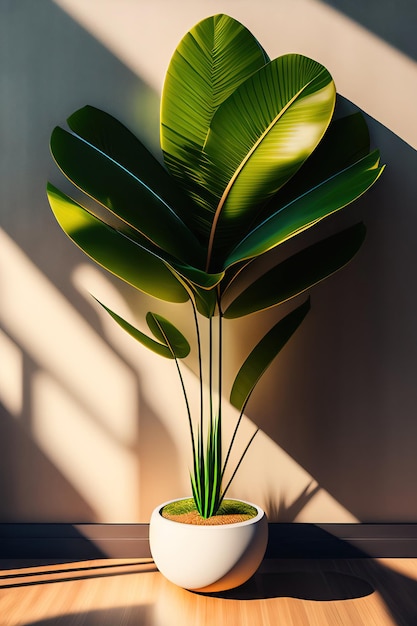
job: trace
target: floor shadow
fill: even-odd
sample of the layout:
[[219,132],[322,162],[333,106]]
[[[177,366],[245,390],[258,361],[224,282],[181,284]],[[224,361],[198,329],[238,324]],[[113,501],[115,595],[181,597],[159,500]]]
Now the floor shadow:
[[389,562],[370,558],[361,559],[336,559],[332,560],[308,559],[287,559],[274,561],[268,568],[272,571],[259,571],[247,583],[236,589],[208,595],[223,600],[231,600],[250,601],[285,597],[308,601],[325,602],[345,601],[363,598],[375,593],[381,598],[388,612],[397,626],[415,626],[417,622],[417,580],[406,575],[390,567]]
[[355,569],[363,571],[370,583],[374,585],[376,592],[380,594],[389,612],[392,616],[398,626],[414,626],[417,622],[417,580],[409,577],[389,567],[388,562],[383,563],[369,558],[369,561],[362,563],[357,563]]
[[415,626],[417,622],[417,565],[415,569],[416,578],[402,572],[409,572],[409,563],[402,558],[374,558],[347,541],[333,536],[314,525],[294,524],[273,524],[266,558],[256,574],[243,585],[235,589],[207,595],[224,600],[238,600],[247,601],[286,597],[319,602],[327,602],[349,600],[364,598],[375,593],[380,597],[397,626]]
[[152,622],[151,612],[152,608],[148,605],[121,607],[116,609],[96,610],[77,613],[71,613],[59,616],[55,618],[43,619],[39,621],[26,623],[24,626],[51,626],[58,624],[61,626],[73,626],[76,624],[83,624],[83,626],[117,626],[122,623],[125,626],[139,626],[153,623]]
[[[155,572],[157,569],[153,562],[145,563],[139,561],[126,564],[116,564],[79,567],[71,567],[59,569],[38,568],[35,572],[25,572],[0,575],[0,589],[19,587],[25,587],[55,583],[104,578],[115,576],[123,576],[144,573]],[[38,580],[40,576],[43,580]]]
[[367,581],[358,577],[333,571],[314,571],[309,572],[303,571],[258,573],[242,586],[232,590],[210,594],[214,597],[235,600],[249,600],[287,597],[305,600],[326,601],[346,600],[364,597],[373,593],[374,589]]

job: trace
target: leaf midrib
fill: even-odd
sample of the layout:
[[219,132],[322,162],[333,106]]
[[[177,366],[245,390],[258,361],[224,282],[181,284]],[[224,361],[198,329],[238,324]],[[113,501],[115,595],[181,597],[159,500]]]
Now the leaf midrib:
[[[316,78],[315,76],[314,78],[301,88],[288,102],[278,114],[271,122],[249,151],[236,169],[225,189],[221,197],[216,209],[212,223],[208,245],[207,258],[205,270],[207,273],[209,269],[213,250],[214,240],[218,222],[225,203],[232,187],[244,167],[258,147],[271,130],[299,96],[304,92]],[[210,128],[203,149],[203,151],[210,133]]]

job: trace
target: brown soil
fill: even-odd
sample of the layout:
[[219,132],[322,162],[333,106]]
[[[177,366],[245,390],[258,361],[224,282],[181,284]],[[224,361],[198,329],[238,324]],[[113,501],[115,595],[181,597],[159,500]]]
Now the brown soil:
[[167,519],[178,522],[196,525],[220,525],[236,523],[251,519],[252,516],[247,514],[233,514],[215,515],[206,519],[200,516],[199,512],[194,511],[177,515],[171,515],[162,511],[162,516]]

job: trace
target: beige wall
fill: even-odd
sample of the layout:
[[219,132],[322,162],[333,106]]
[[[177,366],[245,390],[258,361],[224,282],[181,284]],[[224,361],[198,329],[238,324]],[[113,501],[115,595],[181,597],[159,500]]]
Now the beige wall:
[[[340,93],[368,113],[372,137],[388,167],[377,187],[352,208],[324,225],[321,235],[363,218],[369,228],[366,244],[350,267],[312,290],[312,311],[260,385],[250,405],[242,434],[244,438],[257,423],[262,429],[237,478],[232,494],[264,504],[273,520],[323,522],[417,521],[417,431],[416,408],[417,334],[415,316],[417,124],[416,119],[417,65],[410,24],[417,21],[412,3],[403,2],[403,10],[393,11],[389,0],[378,2],[379,18],[372,14],[373,3],[350,3],[350,17],[317,0],[177,0],[5,0],[0,7],[1,120],[0,197],[0,521],[146,522],[153,507],[163,500],[187,494],[188,433],[180,391],[172,364],[161,360],[125,336],[96,307],[89,291],[123,313],[140,318],[149,309],[163,311],[163,306],[138,295],[92,265],[62,234],[51,215],[45,196],[46,180],[62,184],[47,150],[50,131],[77,108],[88,103],[112,112],[140,135],[153,149],[157,149],[159,95],[166,66],[178,40],[196,21],[216,12],[225,12],[245,23],[272,56],[294,51],[304,53],[324,63],[332,73]],[[238,331],[253,339],[272,323],[276,312],[228,327],[230,360],[245,352]],[[188,310],[178,305],[172,315],[180,326],[187,328]],[[191,372],[185,372],[190,390],[197,384]]]

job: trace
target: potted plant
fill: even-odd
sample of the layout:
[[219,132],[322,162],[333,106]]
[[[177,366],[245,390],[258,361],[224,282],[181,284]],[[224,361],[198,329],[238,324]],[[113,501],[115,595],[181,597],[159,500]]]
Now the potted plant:
[[[336,91],[331,75],[320,63],[299,54],[287,54],[271,61],[260,44],[242,24],[225,15],[216,15],[200,21],[181,40],[168,67],[161,102],[162,165],[125,126],[103,111],[87,106],[68,117],[69,130],[54,128],[51,138],[51,153],[61,171],[83,194],[77,201],[48,183],[49,203],[62,229],[94,261],[140,291],[170,303],[189,303],[195,327],[188,338],[163,316],[153,311],[145,316],[150,333],[139,329],[100,302],[113,319],[136,340],[175,364],[184,396],[184,411],[189,424],[192,459],[190,498],[155,508],[150,525],[151,549],[157,565],[166,576],[183,587],[211,592],[236,586],[251,576],[260,563],[266,547],[267,525],[264,513],[258,506],[225,498],[227,491],[254,437],[250,439],[234,467],[230,467],[237,430],[256,383],[308,313],[309,298],[280,319],[249,352],[228,391],[230,402],[240,413],[231,440],[225,444],[222,437],[223,404],[223,336],[226,321],[263,311],[296,297],[346,264],[361,247],[366,228],[360,223],[305,248],[259,274],[260,262],[269,252],[354,201],[375,183],[382,171],[377,150],[371,151],[367,126],[361,112],[335,117]],[[192,411],[180,363],[193,350],[197,353],[200,396],[197,416]],[[203,339],[202,326],[207,325],[207,345]]]

